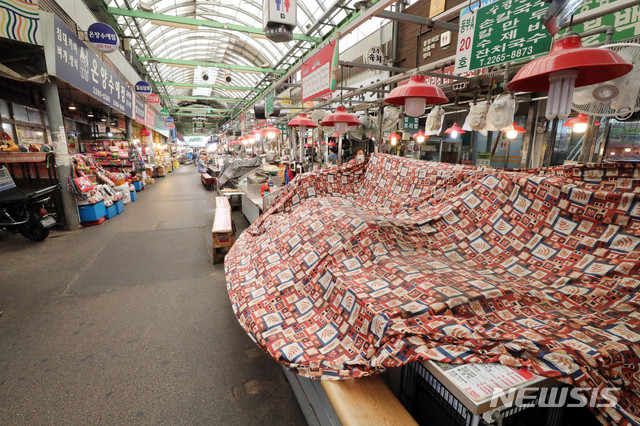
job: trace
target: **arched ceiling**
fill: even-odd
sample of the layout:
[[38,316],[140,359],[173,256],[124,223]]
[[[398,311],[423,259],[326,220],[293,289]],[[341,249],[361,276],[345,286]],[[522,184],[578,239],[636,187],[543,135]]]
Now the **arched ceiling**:
[[[222,0],[105,0],[109,10],[131,42],[131,47],[142,60],[156,86],[165,106],[179,112],[192,104],[228,111],[210,113],[219,115],[214,120],[221,121],[235,109],[246,105],[247,101],[267,87],[270,79],[274,80],[306,52],[317,44],[355,10],[352,5],[357,0],[301,0],[297,2],[297,26],[293,31],[295,40],[284,43],[273,43],[262,34],[262,0]],[[189,122],[193,117],[185,115],[185,119],[177,122]],[[185,110],[184,115],[195,111]]]

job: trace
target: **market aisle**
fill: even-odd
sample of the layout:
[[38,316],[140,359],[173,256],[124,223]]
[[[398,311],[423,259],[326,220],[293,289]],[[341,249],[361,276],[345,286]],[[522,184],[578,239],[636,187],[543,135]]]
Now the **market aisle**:
[[[280,368],[253,343],[239,326],[232,312],[226,291],[223,266],[210,263],[213,194],[203,189],[194,165],[184,165],[138,194],[138,201],[125,207],[125,212],[99,226],[68,233],[55,233],[42,244],[29,242],[19,235],[0,233],[0,310],[4,311],[0,323],[0,424],[304,424],[304,419]],[[237,221],[239,229],[247,225]]]

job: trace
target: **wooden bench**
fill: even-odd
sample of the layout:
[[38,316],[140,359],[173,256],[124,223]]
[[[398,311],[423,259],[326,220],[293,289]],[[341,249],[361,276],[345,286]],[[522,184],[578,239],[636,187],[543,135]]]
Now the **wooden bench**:
[[215,183],[216,183],[216,179],[209,174],[207,173],[202,173],[201,176],[201,181],[205,188],[210,190],[214,189]]
[[406,426],[417,425],[417,423],[392,392],[380,376],[376,375],[362,378],[336,381],[321,380],[322,387],[342,425],[346,426],[355,425],[390,425]]
[[[235,225],[232,219],[231,211],[231,207],[227,198],[223,196],[224,197],[216,197],[216,205],[214,219],[212,227],[213,247],[213,262],[215,265],[220,257],[224,258],[224,256],[230,247],[233,245],[234,241]],[[225,250],[221,252],[218,250]]]

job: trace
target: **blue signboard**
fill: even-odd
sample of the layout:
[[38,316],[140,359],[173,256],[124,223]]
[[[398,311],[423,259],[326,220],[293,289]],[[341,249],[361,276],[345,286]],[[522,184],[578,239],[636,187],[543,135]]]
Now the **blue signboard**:
[[145,116],[146,118],[145,102],[139,96],[135,96],[134,119],[138,122],[144,125],[146,123]]
[[90,25],[87,31],[87,35],[90,42],[99,50],[107,52],[112,52],[118,49],[119,39],[117,34],[113,28],[106,24],[98,22]]
[[135,84],[135,88],[136,92],[143,95],[147,95],[152,93],[152,89],[149,83],[145,82],[147,81],[139,81]]
[[133,90],[113,71],[66,26],[58,17],[54,15],[55,70],[56,76],[99,100],[105,104],[123,113],[129,117],[133,118]]
[[173,123],[174,121],[175,120],[171,117],[166,117],[165,120],[166,123]]

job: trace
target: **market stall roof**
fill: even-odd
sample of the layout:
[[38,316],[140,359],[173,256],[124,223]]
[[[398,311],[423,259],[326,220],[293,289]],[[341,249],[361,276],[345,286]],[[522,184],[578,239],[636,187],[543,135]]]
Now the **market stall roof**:
[[[293,30],[293,41],[276,44],[266,38],[262,29],[262,1],[256,0],[223,2],[216,0],[106,0],[108,11],[116,20],[150,74],[165,105],[183,113],[186,108],[196,115],[216,113],[212,119],[223,123],[235,108],[245,106],[298,61],[304,54],[317,45],[334,30],[356,13],[355,0],[306,0],[297,2],[297,25]],[[193,117],[189,116],[182,121],[190,122]]]

